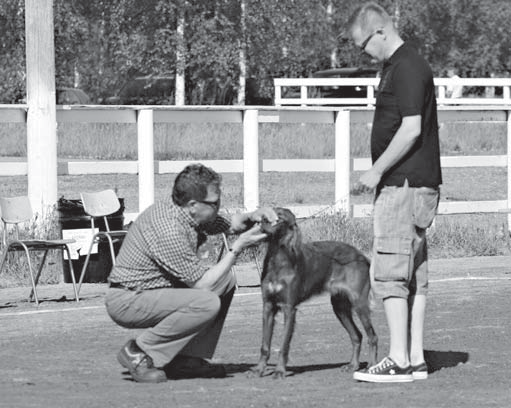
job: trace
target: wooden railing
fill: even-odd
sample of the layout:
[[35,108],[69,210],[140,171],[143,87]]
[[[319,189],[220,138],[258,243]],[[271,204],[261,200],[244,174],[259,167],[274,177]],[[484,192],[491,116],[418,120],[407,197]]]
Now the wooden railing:
[[[340,105],[344,106],[357,105],[366,105],[370,106],[375,104],[375,91],[380,80],[379,78],[275,78],[274,82],[275,94],[275,106],[282,106],[288,105],[297,106],[309,106]],[[510,89],[511,85],[511,78],[435,78],[434,82],[437,89],[437,104],[442,105],[511,105]],[[360,92],[363,97],[357,98],[331,98],[323,97],[318,87],[359,87],[366,90]],[[465,89],[474,89],[474,87],[493,88],[499,96],[487,97],[468,92],[460,98],[452,98],[447,95],[446,90],[450,86],[461,86]],[[288,92],[292,89],[299,89],[299,92]],[[342,94],[342,89],[337,93]]]
[[[241,123],[243,127],[243,160],[201,161],[219,172],[230,172],[243,173],[243,207],[248,210],[259,207],[259,172],[335,172],[334,201],[310,206],[290,207],[302,218],[321,211],[343,211],[355,217],[370,216],[372,205],[352,205],[350,199],[350,174],[352,170],[361,171],[369,168],[371,164],[369,159],[350,157],[350,125],[354,123],[371,123],[374,108],[364,107],[337,108],[317,107],[231,107],[208,106],[182,107],[168,106],[162,107],[138,106],[67,106],[57,109],[57,122],[136,123],[138,131],[138,160],[118,162],[102,161],[68,161],[66,168],[67,174],[120,173],[138,173],[139,187],[138,211],[143,210],[154,201],[154,174],[177,173],[191,161],[155,161],[153,149],[153,128],[155,123]],[[333,159],[259,160],[259,123],[326,123],[334,125],[335,141],[335,154]],[[442,167],[498,166],[507,168],[507,200],[441,202],[439,212],[445,214],[484,212],[496,212],[511,207],[511,154],[495,156],[470,156],[442,157]],[[511,152],[511,122],[509,113],[511,107],[495,106],[439,106],[439,122],[487,121],[507,123],[507,136],[508,152]],[[0,105],[0,122],[26,122],[26,105]],[[0,176],[26,174],[30,170],[26,162],[3,160],[0,164]]]

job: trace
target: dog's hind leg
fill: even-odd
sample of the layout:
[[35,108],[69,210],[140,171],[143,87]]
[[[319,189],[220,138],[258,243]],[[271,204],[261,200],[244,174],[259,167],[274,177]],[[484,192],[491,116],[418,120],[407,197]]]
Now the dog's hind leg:
[[263,316],[262,339],[262,343],[260,351],[260,356],[258,364],[251,371],[260,377],[264,375],[268,360],[270,356],[271,348],[271,344],[275,321],[275,317],[277,310],[273,303],[265,301],[263,305]]
[[286,372],[286,367],[288,360],[290,345],[294,330],[296,317],[296,307],[289,305],[285,305],[282,309],[284,313],[284,325],[282,346],[279,355],[278,361],[275,370],[274,374],[274,378],[285,378]]
[[373,366],[377,363],[378,339],[373,327],[370,316],[370,307],[365,299],[362,305],[356,305],[355,309],[360,320],[363,326],[368,338],[369,352],[370,359],[369,366]]
[[352,344],[352,355],[351,360],[348,366],[343,369],[355,371],[359,369],[359,358],[361,349],[362,335],[360,331],[355,324],[352,315],[352,306],[350,301],[344,293],[340,292],[331,296],[331,303],[334,311],[341,323],[348,333]]

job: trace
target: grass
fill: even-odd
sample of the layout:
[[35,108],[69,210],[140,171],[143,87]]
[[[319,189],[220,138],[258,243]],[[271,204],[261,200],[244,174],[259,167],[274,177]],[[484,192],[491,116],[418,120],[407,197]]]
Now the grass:
[[[14,228],[10,228],[7,235],[7,239],[31,239],[35,238],[42,239],[61,239],[61,234],[59,220],[56,209],[52,208],[41,216],[36,216],[34,220],[24,225],[20,224],[19,235],[15,235]],[[30,281],[30,274],[27,260],[24,252],[8,252],[6,270],[2,275],[0,283],[0,287],[10,287],[24,285],[28,285]],[[43,283],[59,283],[62,279],[62,258],[61,251],[50,250],[45,263],[45,267],[42,272],[40,282]],[[30,251],[30,258],[35,275],[43,257],[43,251]]]
[[[242,124],[195,124],[156,124],[154,130],[154,152],[156,160],[217,159],[242,159]],[[61,123],[58,127],[58,156],[63,158],[118,160],[137,160],[136,124],[70,123]],[[334,135],[333,125],[321,124],[261,124],[259,129],[260,137],[260,154],[263,159],[278,159],[301,158],[307,159],[333,158],[334,150]],[[472,123],[441,123],[440,132],[441,151],[443,155],[467,155],[506,154],[506,124],[489,122]],[[26,134],[25,125],[19,124],[5,123],[0,130],[0,140],[2,147],[2,156],[26,157]],[[370,124],[353,124],[351,130],[351,157],[369,157]]]
[[[457,215],[438,216],[428,235],[431,258],[499,255],[508,255],[507,215],[503,214],[461,214]],[[156,160],[171,160],[242,159],[242,125],[202,124],[155,124],[154,145]],[[58,124],[58,157],[118,160],[137,160],[136,126],[129,124],[76,124]],[[333,125],[295,124],[261,124],[259,130],[261,159],[311,158],[333,158],[334,146]],[[333,173],[264,173],[260,175],[261,193],[261,205],[282,206],[333,202]],[[502,123],[473,123],[445,123],[440,126],[441,155],[506,155],[506,125]],[[442,200],[484,200],[507,199],[507,174],[504,168],[482,168],[444,169],[444,184],[442,188]],[[305,240],[337,239],[345,241],[370,254],[372,227],[370,219],[348,219],[340,215],[299,220]],[[137,212],[138,204],[137,176],[118,174],[117,175],[59,176],[59,195],[76,199],[81,191],[115,188],[119,196],[125,198],[126,212]],[[0,130],[0,141],[3,156],[26,156],[25,125],[5,124]],[[223,174],[223,201],[225,208],[242,206],[242,174]],[[351,128],[351,157],[369,157],[370,125],[358,124]],[[0,177],[1,194],[5,196],[27,194],[26,177]],[[8,273],[1,276],[0,287],[27,284],[28,277],[21,263],[18,267],[11,265]],[[52,283],[61,280],[60,255],[52,257],[48,271],[43,272],[41,282]],[[155,178],[155,199],[163,197],[171,188],[175,175],[165,174]],[[352,203],[371,203],[371,194],[352,190]],[[59,224],[51,215],[49,235],[59,234]],[[258,248],[259,258],[264,248]],[[247,255],[241,261],[251,261]],[[358,174],[353,174],[353,180],[358,179]]]

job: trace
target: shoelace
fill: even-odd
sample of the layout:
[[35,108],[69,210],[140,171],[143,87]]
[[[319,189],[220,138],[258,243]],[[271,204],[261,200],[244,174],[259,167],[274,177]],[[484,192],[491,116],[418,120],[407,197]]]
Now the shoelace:
[[394,365],[395,363],[391,360],[389,358],[385,358],[385,359],[375,366],[371,367],[368,371],[373,374],[375,374],[384,370],[389,367]]

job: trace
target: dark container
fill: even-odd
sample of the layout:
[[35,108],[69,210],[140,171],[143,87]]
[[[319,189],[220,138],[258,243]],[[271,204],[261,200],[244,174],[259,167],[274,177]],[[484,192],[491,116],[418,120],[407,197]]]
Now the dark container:
[[[69,200],[61,197],[58,202],[57,211],[58,209],[60,227],[62,234],[66,231],[68,236],[75,233],[68,230],[77,230],[76,235],[81,235],[79,230],[90,229],[90,217],[84,212],[82,201],[74,199]],[[94,283],[105,283],[112,268],[112,262],[108,243],[99,243],[97,253],[91,254],[88,265],[86,274],[83,282]],[[111,230],[122,230],[124,227],[124,198],[119,198],[121,206],[117,213],[112,214],[107,217],[108,223]],[[76,282],[78,282],[86,257],[90,242],[88,241],[81,246],[78,259],[73,259],[72,262]],[[68,283],[72,282],[69,266],[67,260],[63,262],[64,278],[64,282]],[[106,231],[104,220],[99,218],[95,220],[95,227],[102,231]],[[116,256],[121,245],[121,242],[114,243],[114,249]]]

